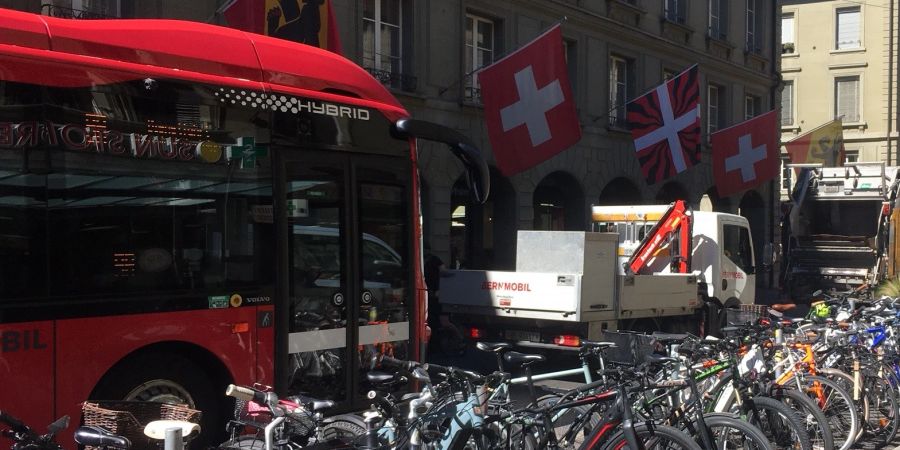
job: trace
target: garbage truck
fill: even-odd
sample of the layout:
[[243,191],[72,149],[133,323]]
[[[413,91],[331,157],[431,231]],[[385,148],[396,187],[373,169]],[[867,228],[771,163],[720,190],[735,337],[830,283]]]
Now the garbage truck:
[[810,299],[815,291],[846,291],[876,285],[888,277],[897,275],[898,221],[900,217],[896,207],[900,167],[891,167],[882,162],[849,163],[842,167],[823,167],[817,164],[791,165],[800,172],[792,192],[789,213],[782,226],[787,248],[783,249],[784,255],[784,287],[793,300],[801,302]]

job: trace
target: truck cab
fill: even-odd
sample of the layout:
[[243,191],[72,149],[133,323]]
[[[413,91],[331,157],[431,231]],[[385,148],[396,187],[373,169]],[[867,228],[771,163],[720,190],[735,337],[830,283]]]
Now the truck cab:
[[[730,306],[740,303],[753,304],[755,297],[756,260],[748,221],[743,216],[725,213],[701,211],[686,211],[691,218],[683,223],[690,228],[691,244],[689,254],[683,256],[688,258],[690,271],[697,274],[702,295]],[[619,237],[618,258],[619,274],[624,274],[636,251],[658,223],[672,207],[672,205],[624,205],[620,206],[596,206],[592,208],[592,230],[600,232],[617,232]],[[641,268],[641,273],[671,273],[673,269],[672,258],[678,252],[675,243],[677,236],[671,236]]]

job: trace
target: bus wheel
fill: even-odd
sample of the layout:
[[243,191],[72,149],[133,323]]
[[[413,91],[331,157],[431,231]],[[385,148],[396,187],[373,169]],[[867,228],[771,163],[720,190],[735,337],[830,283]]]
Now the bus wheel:
[[224,439],[224,421],[223,412],[227,409],[225,405],[224,386],[209,382],[215,379],[204,372],[199,366],[183,356],[167,354],[147,354],[125,360],[115,367],[105,376],[91,397],[100,400],[108,400],[147,401],[186,405],[202,412],[201,421],[201,435],[189,443],[192,449],[204,449],[210,445],[217,444]]

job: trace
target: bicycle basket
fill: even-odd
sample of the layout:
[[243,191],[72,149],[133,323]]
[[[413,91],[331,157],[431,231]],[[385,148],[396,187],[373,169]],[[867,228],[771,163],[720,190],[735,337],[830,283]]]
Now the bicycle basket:
[[201,412],[182,405],[176,405],[154,402],[128,401],[87,401],[82,404],[83,424],[89,426],[98,426],[113,433],[128,438],[132,443],[132,450],[158,450],[157,443],[144,435],[144,429],[147,424],[156,420],[179,420],[199,423],[201,416]]
[[737,326],[750,324],[754,324],[761,318],[769,318],[768,309],[767,305],[759,305],[753,304],[751,305],[742,305],[738,308],[728,308],[725,310],[726,316],[726,321],[729,326]]
[[[269,408],[254,402],[249,402],[241,400],[236,400],[235,405],[235,413],[234,422],[244,426],[252,427],[258,430],[264,429],[272,420],[272,415]],[[313,413],[303,406],[303,398],[291,398],[290,400],[302,405],[298,408],[292,408],[292,411],[285,416],[286,421],[284,422],[287,434],[297,436],[309,436],[315,430],[315,421]]]
[[633,365],[643,363],[647,355],[654,354],[655,348],[653,336],[632,332],[622,332],[604,331],[601,340],[615,343],[616,347],[606,349],[603,354],[604,359],[612,362]]

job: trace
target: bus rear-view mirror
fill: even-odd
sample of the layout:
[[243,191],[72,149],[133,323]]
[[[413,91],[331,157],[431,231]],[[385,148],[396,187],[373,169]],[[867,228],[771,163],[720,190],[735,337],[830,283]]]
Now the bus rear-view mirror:
[[490,176],[488,166],[483,156],[478,148],[469,138],[454,130],[444,126],[430,122],[405,118],[397,121],[394,126],[394,134],[401,139],[415,138],[444,143],[448,145],[453,153],[463,164],[466,171],[468,187],[473,198],[477,202],[482,204],[487,200],[490,190]]

